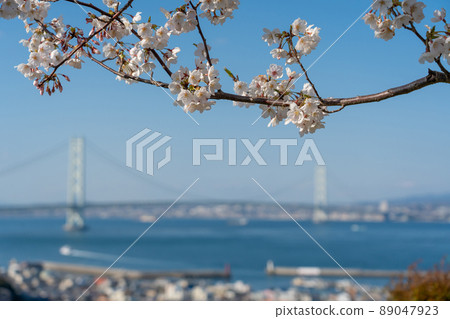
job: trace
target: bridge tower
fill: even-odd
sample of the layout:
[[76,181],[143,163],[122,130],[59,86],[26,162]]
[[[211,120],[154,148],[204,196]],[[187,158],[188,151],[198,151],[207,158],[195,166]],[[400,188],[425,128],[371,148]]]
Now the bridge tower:
[[85,222],[83,216],[85,201],[85,172],[84,168],[85,156],[84,138],[72,138],[69,147],[69,161],[68,178],[67,201],[68,206],[66,214],[66,223],[63,228],[67,231],[81,231],[86,229]]
[[314,187],[314,203],[313,222],[318,223],[323,222],[327,220],[326,208],[327,204],[327,173],[326,166],[315,166],[314,179],[315,180]]

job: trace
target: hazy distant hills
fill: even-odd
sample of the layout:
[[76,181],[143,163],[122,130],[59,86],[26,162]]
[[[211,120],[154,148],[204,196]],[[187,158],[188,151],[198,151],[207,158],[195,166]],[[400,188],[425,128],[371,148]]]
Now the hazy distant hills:
[[400,198],[388,200],[390,204],[430,204],[436,205],[445,204],[450,204],[450,193],[445,193],[443,194],[427,194],[411,196]]

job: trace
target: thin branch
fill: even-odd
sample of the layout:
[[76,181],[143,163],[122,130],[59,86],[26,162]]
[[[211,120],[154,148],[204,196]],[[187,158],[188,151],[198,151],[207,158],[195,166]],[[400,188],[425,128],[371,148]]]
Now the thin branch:
[[227,93],[222,91],[219,91],[212,95],[211,95],[210,99],[217,100],[229,100],[239,102],[254,104],[260,104],[274,106],[288,107],[290,106],[290,102],[285,102],[281,100],[272,100],[265,98],[256,98],[247,96],[243,96],[234,94]]
[[151,53],[154,55],[158,62],[163,68],[167,74],[171,77],[172,76],[172,72],[171,71],[162,59],[154,49],[150,49]]
[[335,110],[331,111],[328,110],[324,108],[323,107],[322,105],[320,108],[324,113],[331,114],[339,112],[343,110],[347,105],[344,105],[339,108]]
[[323,100],[323,106],[344,106],[377,102],[388,99],[393,97],[410,93],[421,89],[428,86],[439,83],[450,83],[450,78],[445,73],[429,70],[429,74],[427,76],[405,85],[393,88],[377,93],[368,95],[360,96],[349,98],[328,98]]
[[307,71],[304,67],[299,58],[297,52],[294,47],[293,45],[292,38],[290,35],[287,41],[292,55],[293,54],[294,56],[296,61],[300,66],[304,74],[306,79],[310,84],[312,87],[314,92],[320,101],[322,102],[322,98],[320,96],[314,84],[309,77]]
[[420,35],[420,34],[415,27],[413,23],[414,22],[410,22],[410,27],[406,27],[405,25],[405,28],[413,32],[427,47],[427,42],[425,38]]
[[76,0],[64,0],[64,1],[80,5],[81,6],[87,7],[92,9],[95,10],[103,15],[105,15],[111,17],[113,16],[110,13],[103,10],[96,6],[91,3],[88,3]]
[[189,2],[194,9],[196,14],[197,28],[198,31],[202,39],[202,43],[203,42],[206,54],[206,57],[209,64],[211,66],[213,65],[211,60],[206,39],[202,31],[200,24],[199,18],[198,17],[197,8],[198,7],[193,5],[192,1],[189,1]]
[[154,85],[158,87],[167,88],[169,87],[169,84],[151,79],[145,79],[140,77],[132,76],[122,72],[117,71],[108,66],[101,61],[98,60],[90,55],[88,57],[94,62],[101,66],[102,67],[116,75],[125,79],[128,79],[147,84]]
[[445,68],[440,60],[440,58],[436,58],[435,61],[437,65],[438,65],[442,72],[446,74],[448,78],[449,77],[450,79],[450,72]]

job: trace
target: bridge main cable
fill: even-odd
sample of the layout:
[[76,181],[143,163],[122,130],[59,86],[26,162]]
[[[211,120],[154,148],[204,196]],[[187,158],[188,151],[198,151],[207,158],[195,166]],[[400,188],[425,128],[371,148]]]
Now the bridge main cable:
[[65,151],[67,147],[67,141],[63,141],[50,148],[47,149],[27,159],[5,168],[4,169],[0,169],[0,177],[2,177],[11,173],[18,170],[31,165],[42,160],[50,157],[62,151],[63,150]]

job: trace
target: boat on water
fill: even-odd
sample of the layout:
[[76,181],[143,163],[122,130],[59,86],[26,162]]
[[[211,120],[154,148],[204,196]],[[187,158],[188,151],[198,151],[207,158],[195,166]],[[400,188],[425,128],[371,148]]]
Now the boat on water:
[[155,216],[149,215],[143,215],[139,217],[139,221],[143,223],[151,223],[155,221],[156,220]]
[[242,217],[242,218],[229,219],[227,222],[228,225],[231,226],[241,226],[239,227],[245,226],[249,223],[248,219]]

